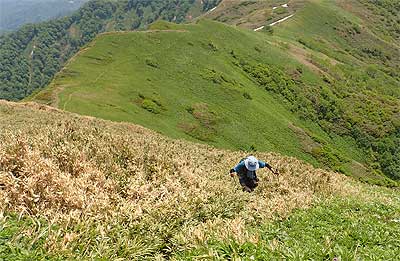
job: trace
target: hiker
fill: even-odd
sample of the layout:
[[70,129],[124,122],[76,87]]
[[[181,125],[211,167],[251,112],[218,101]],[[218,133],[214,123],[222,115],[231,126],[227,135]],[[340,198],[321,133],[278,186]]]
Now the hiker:
[[234,177],[236,172],[239,177],[239,181],[244,191],[251,192],[258,186],[259,179],[257,178],[256,171],[258,169],[267,167],[270,171],[276,175],[280,174],[275,170],[269,164],[263,161],[259,160],[253,156],[249,156],[241,160],[235,167],[230,170],[231,177]]

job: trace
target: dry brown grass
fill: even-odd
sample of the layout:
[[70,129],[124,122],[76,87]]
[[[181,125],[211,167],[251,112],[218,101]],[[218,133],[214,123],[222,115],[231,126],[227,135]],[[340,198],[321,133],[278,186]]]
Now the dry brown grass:
[[[58,232],[50,233],[47,244],[49,250],[73,248],[84,243],[85,247],[79,255],[84,256],[95,252],[102,256],[113,250],[109,245],[122,244],[131,258],[153,253],[160,244],[184,248],[205,240],[210,237],[223,238],[233,237],[241,241],[246,240],[257,241],[257,235],[250,234],[245,227],[258,225],[270,219],[287,216],[293,209],[309,207],[314,200],[340,194],[354,193],[357,189],[341,175],[317,169],[298,160],[273,153],[256,153],[257,157],[265,160],[280,170],[281,175],[277,177],[264,170],[258,171],[261,182],[255,193],[249,194],[241,191],[237,180],[230,178],[227,171],[246,153],[222,150],[185,141],[168,139],[154,132],[133,124],[117,123],[66,113],[53,108],[32,103],[18,104],[0,101],[0,212],[15,212],[44,217],[51,223],[63,224]],[[144,244],[142,238],[151,237],[152,244]],[[98,238],[94,242],[87,236],[94,233]]]

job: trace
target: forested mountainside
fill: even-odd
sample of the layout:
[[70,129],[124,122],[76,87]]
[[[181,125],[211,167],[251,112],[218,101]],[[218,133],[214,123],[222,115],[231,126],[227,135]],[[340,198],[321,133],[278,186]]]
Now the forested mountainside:
[[100,0],[92,0],[70,16],[42,23],[25,25],[19,30],[0,37],[0,99],[15,100],[20,100],[39,88],[46,86],[52,78],[62,67],[65,62],[83,46],[94,38],[98,33],[106,31],[132,30],[144,28],[150,23],[158,19],[163,19],[180,23],[216,5],[217,1],[213,0],[208,1],[188,0],[155,0],[151,1],[145,0],[124,0],[120,1]]
[[28,23],[36,23],[45,21],[54,18],[65,16],[76,10],[84,3],[89,0],[17,0],[0,0],[0,33],[16,30],[21,26]]

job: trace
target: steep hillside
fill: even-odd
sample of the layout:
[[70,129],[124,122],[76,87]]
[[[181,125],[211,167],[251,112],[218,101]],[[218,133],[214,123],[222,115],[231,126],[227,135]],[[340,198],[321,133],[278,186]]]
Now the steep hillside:
[[50,19],[67,15],[78,9],[81,5],[88,0],[73,0],[75,1],[67,0],[21,0],[17,1],[13,0],[0,0],[0,33],[15,30],[25,24],[42,22]]
[[[201,19],[197,24],[177,25],[161,22],[151,25],[153,31],[130,33],[105,34],[98,37],[72,60],[47,88],[32,99],[70,111],[117,121],[130,121],[156,130],[173,137],[193,138],[218,146],[246,150],[271,150],[302,158],[314,164],[320,164],[350,175],[384,181],[378,168],[364,164],[373,162],[373,157],[356,148],[357,137],[346,130],[351,122],[345,113],[355,112],[343,106],[347,93],[346,78],[336,80],[315,62],[304,63],[302,59],[293,56],[292,50],[296,50],[305,55],[313,50],[298,48],[296,43],[282,43],[282,38],[232,27]],[[394,127],[387,125],[389,134],[396,129],[396,107],[398,100],[391,101],[380,107],[393,122]],[[382,125],[386,119],[370,118],[368,114],[361,114],[363,120],[373,120]],[[326,54],[315,51],[315,59],[324,61]],[[337,62],[333,69],[342,65]],[[393,85],[398,83],[392,79]]]
[[149,1],[133,0],[116,1],[112,0],[91,0],[70,16],[37,24],[29,24],[14,32],[0,36],[0,99],[15,100],[20,100],[39,88],[46,86],[57,72],[63,67],[64,63],[82,47],[93,39],[99,33],[107,31],[136,30],[145,28],[150,23],[162,19],[179,23],[191,19],[207,10],[217,3],[215,0],[153,0]]
[[[331,93],[322,94],[327,98],[328,102],[322,102],[317,109],[318,121],[325,131],[343,136],[351,136],[365,152],[374,169],[382,171],[388,176],[394,179],[399,179],[400,175],[400,61],[400,3],[395,1],[372,1],[368,0],[334,1],[294,1],[287,1],[285,5],[275,5],[271,11],[272,15],[265,17],[266,24],[262,31],[270,35],[270,39],[278,45],[283,46],[292,57],[309,68],[324,74],[324,79],[328,84]],[[287,19],[280,23],[271,23],[270,19],[279,8],[285,6]],[[230,14],[220,9],[221,15],[217,19],[230,21]],[[315,97],[308,97],[313,103],[318,102],[319,98]],[[250,28],[256,28],[261,22],[253,24]]]
[[264,159],[280,170],[281,175],[277,177],[264,171],[258,171],[262,182],[254,194],[245,193],[240,190],[236,181],[230,178],[227,172],[245,153],[220,150],[204,145],[169,139],[142,127],[125,123],[116,123],[68,113],[49,107],[32,103],[19,103],[0,102],[0,258],[8,260],[77,259],[118,259],[141,260],[236,259],[255,260],[278,259],[372,259],[389,260],[398,258],[400,206],[398,190],[357,184],[342,175],[316,169],[298,160],[271,153],[255,153],[258,157]]
[[[326,116],[320,119],[320,125],[330,132],[353,137],[364,150],[369,153],[368,157],[376,164],[374,168],[379,169],[392,178],[400,179],[400,52],[400,39],[398,33],[400,22],[393,13],[400,9],[400,5],[387,2],[378,3],[374,1],[310,1],[290,19],[274,28],[274,36],[287,44],[289,53],[298,60],[315,66],[326,74],[326,81],[332,93],[330,105],[337,110],[336,120],[322,111]],[[377,12],[384,9],[388,12]],[[398,21],[391,23],[386,21]]]

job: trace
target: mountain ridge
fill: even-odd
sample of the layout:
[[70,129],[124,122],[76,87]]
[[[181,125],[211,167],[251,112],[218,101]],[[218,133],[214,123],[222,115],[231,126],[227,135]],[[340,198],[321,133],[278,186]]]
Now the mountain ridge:
[[[221,108],[220,103],[204,92],[215,92],[215,86],[219,90],[215,97],[230,97],[235,107],[239,106],[237,92],[242,92],[247,98],[243,100],[253,107],[261,101],[251,101],[255,96],[266,95],[254,90],[251,93],[247,87],[254,86],[265,88],[270,95],[268,99],[274,98],[273,104],[281,103],[289,112],[279,113],[271,105],[269,110],[279,114],[283,121],[286,116],[281,115],[294,113],[306,119],[320,119],[319,125],[330,135],[322,134],[315,135],[316,131],[304,126],[304,121],[299,125],[308,130],[309,134],[298,137],[313,140],[315,146],[307,151],[320,161],[336,168],[347,165],[354,160],[361,162],[367,159],[362,157],[354,158],[356,153],[343,141],[331,147],[331,127],[343,132],[336,122],[343,110],[340,106],[345,84],[342,76],[337,77],[340,67],[349,65],[346,60],[342,63],[309,47],[303,49],[295,42],[284,43],[281,37],[275,38],[200,19],[196,24],[182,26],[160,22],[150,26],[150,29],[163,30],[149,36],[131,33],[100,35],[81,56],[59,75],[47,89],[34,96],[34,100],[49,103],[60,98],[52,94],[52,89],[70,85],[60,97],[64,97],[59,107],[81,113],[79,104],[86,104],[83,113],[112,119],[132,121],[158,130],[173,137],[182,137],[182,129],[188,135],[213,144],[233,145],[235,140],[240,144],[240,135],[234,138],[228,131],[222,130],[218,135],[218,129],[223,129],[230,116],[245,127],[244,116],[238,118],[234,115],[228,116],[230,111],[236,111],[226,104]],[[283,134],[278,138],[278,130],[275,134],[263,136],[261,129],[264,124],[255,122],[248,123],[252,126],[261,125],[255,130],[249,131],[255,140],[270,140],[280,152],[288,153],[283,147],[293,147],[287,141],[297,145],[298,141]],[[180,123],[175,120],[169,126],[162,117],[170,119],[174,118],[170,111],[176,111],[178,116],[194,110],[206,114],[199,117],[212,117],[207,119],[197,119],[198,123],[191,121]],[[172,108],[168,96],[175,95],[180,99],[179,93],[173,94],[178,87],[197,99],[183,108],[181,103]],[[106,90],[111,94],[100,97],[112,97],[114,91],[127,93],[124,98],[115,96],[112,102],[103,99],[102,104],[109,104],[107,110],[96,105],[99,101],[89,98]],[[243,149],[269,150],[274,147],[248,142],[239,147]],[[169,63],[182,60],[186,67],[172,73]],[[309,97],[306,88],[318,90],[323,87],[322,98]],[[227,44],[226,41],[232,42],[234,38],[248,39],[247,45]],[[252,113],[258,117],[271,113],[259,107]],[[179,55],[171,56],[174,51],[162,45],[183,48]],[[286,124],[278,123],[277,119],[271,117],[272,122],[293,134]],[[84,93],[85,100],[76,103],[78,97],[73,90]],[[169,30],[187,30],[185,35],[179,36]],[[304,152],[292,151],[290,155],[297,155],[305,159]],[[122,55],[114,46],[122,45],[126,53]],[[170,58],[161,58],[156,48],[165,49],[163,56]],[[326,56],[331,68],[320,63]],[[299,52],[305,60],[291,58]],[[338,85],[339,90],[328,90],[332,84]],[[210,55],[209,61],[200,63],[205,55]],[[322,143],[331,148],[318,151]],[[318,116],[319,107],[324,106],[323,115]],[[188,88],[186,84],[198,86],[198,89]],[[213,139],[221,140],[222,136],[226,141],[214,143]],[[252,109],[244,107],[239,114]],[[145,71],[148,76],[146,81],[142,80]],[[185,75],[175,79],[173,75],[181,75],[183,71]],[[160,78],[164,81],[167,87],[160,85]],[[226,118],[217,120],[217,114]],[[164,122],[163,128],[155,122]],[[311,60],[307,53],[315,54]],[[284,136],[288,139],[278,144]],[[154,91],[143,90],[147,86]],[[216,125],[208,126],[208,120]],[[127,97],[131,97],[132,101],[125,101]],[[124,68],[118,66],[123,61]],[[178,38],[189,45],[182,44]],[[142,42],[141,46],[133,42]],[[212,59],[215,65],[209,64]],[[299,63],[305,64],[303,69]],[[144,72],[137,75],[136,71]],[[95,93],[90,93],[92,87]],[[340,151],[334,151],[341,146]],[[90,65],[91,73],[87,70]],[[109,78],[115,79],[110,83]],[[169,87],[170,93],[165,92]],[[150,121],[140,117],[147,117]],[[265,130],[272,127],[265,126]],[[175,82],[170,82],[173,77]],[[306,110],[317,110],[312,112]]]
[[3,70],[0,74],[0,98],[10,100],[20,100],[29,95],[36,90],[46,86],[69,58],[73,56],[78,50],[88,43],[99,33],[107,31],[132,30],[143,29],[149,24],[159,19],[164,19],[179,23],[188,19],[195,14],[200,14],[218,2],[214,0],[182,0],[176,1],[170,0],[166,1],[156,0],[148,1],[126,0],[122,1],[104,0],[90,0],[70,16],[37,24],[29,24],[16,31],[0,36],[0,66]]

